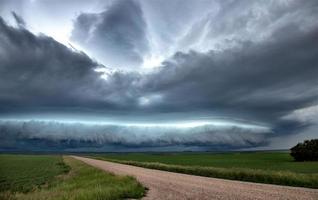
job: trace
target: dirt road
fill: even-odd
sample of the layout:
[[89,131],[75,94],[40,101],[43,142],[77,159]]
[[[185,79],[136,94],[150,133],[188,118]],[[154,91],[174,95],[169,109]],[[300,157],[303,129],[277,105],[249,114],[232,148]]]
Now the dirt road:
[[208,200],[218,199],[245,200],[251,199],[256,200],[271,200],[278,199],[282,200],[293,199],[305,200],[309,199],[314,200],[318,200],[318,190],[294,187],[272,185],[266,184],[261,184],[227,180],[212,178],[189,175],[149,169],[121,164],[104,161],[81,157],[71,156],[88,164],[101,169],[107,171],[122,175],[130,175],[136,177],[143,185],[149,189],[147,196],[142,199],[149,200],[185,200],[187,199]]

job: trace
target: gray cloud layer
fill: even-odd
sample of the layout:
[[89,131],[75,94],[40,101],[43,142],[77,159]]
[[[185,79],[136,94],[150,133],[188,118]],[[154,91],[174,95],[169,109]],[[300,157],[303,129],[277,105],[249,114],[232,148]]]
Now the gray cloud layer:
[[[175,45],[176,49],[187,50],[192,48],[196,50],[175,53],[164,61],[161,66],[147,73],[123,71],[112,71],[102,66],[82,52],[70,49],[45,35],[35,35],[26,29],[22,18],[14,14],[19,27],[10,27],[0,17],[0,111],[3,113],[12,111],[18,113],[24,109],[32,108],[33,112],[39,109],[56,110],[67,112],[69,108],[76,108],[85,116],[85,109],[89,109],[92,113],[101,111],[104,115],[134,116],[146,119],[151,115],[157,115],[179,113],[177,120],[187,116],[191,113],[200,113],[192,118],[205,117],[219,117],[257,122],[268,126],[272,135],[287,137],[306,130],[312,130],[314,120],[300,120],[296,117],[285,117],[300,110],[313,107],[318,104],[318,50],[317,46],[318,24],[314,19],[318,14],[318,6],[316,1],[296,2],[283,4],[280,2],[277,8],[267,7],[261,3],[254,3],[225,1],[219,8],[222,12],[206,11],[198,20],[194,20],[186,27],[182,27],[183,20],[179,19],[177,24],[185,33]],[[104,56],[114,60],[114,65],[127,65],[136,66],[143,62],[143,57],[151,49],[148,42],[149,30],[154,31],[153,25],[148,25],[148,20],[153,17],[147,9],[150,5],[136,1],[116,1],[100,13],[82,13],[76,19],[71,37],[90,51],[95,51],[96,58]],[[123,137],[123,146],[135,145],[141,147],[179,145],[208,146],[227,145],[240,148],[268,144],[262,133],[254,141],[255,133],[234,130],[230,129],[204,132],[192,129],[193,134],[184,138],[183,134],[169,132],[164,138],[160,132],[154,139],[147,130],[137,130],[145,134],[145,142],[138,135],[136,141],[129,141],[136,136],[134,131],[127,133],[127,137],[121,135],[122,129],[116,128],[117,134],[106,135],[117,140],[102,143],[109,145],[120,143],[118,137]],[[83,146],[88,140],[91,145],[98,143],[96,139],[87,139],[93,135],[87,134]],[[104,80],[94,69],[103,68],[106,72]],[[209,45],[200,48],[196,47],[201,39]],[[37,141],[52,137],[45,133],[43,137],[35,137]],[[232,138],[224,143],[216,135]],[[60,139],[83,141],[73,136]],[[99,132],[97,138],[107,136]],[[12,133],[12,138],[19,137],[17,133]],[[248,12],[238,12],[245,7]],[[210,20],[220,18],[220,23]],[[157,21],[153,24],[160,24],[163,28],[163,23]],[[64,132],[58,127],[58,135]],[[171,41],[168,36],[162,40]],[[161,33],[166,35],[166,29]],[[219,45],[223,48],[213,48]],[[34,135],[32,131],[27,135]]]
[[53,106],[82,105],[94,100],[95,104],[98,94],[95,93],[94,88],[98,88],[102,84],[97,72],[93,71],[99,65],[82,52],[73,51],[51,38],[44,35],[36,36],[21,26],[18,28],[10,27],[0,18],[0,89],[0,99],[1,105],[10,106]]
[[[242,43],[240,47],[220,52],[212,51],[205,53],[189,52],[191,53],[178,53],[164,64],[164,67],[157,72],[149,76],[143,87],[147,92],[160,93],[166,100],[163,104],[175,109],[206,109],[235,112],[242,114],[241,112],[246,112],[254,117],[269,119],[278,115],[283,115],[293,110],[308,106],[317,103],[318,92],[317,88],[318,60],[316,56],[318,52],[316,44],[317,38],[317,30],[313,30],[309,32],[301,32],[296,27],[291,25],[283,28],[275,33],[269,41],[258,43],[252,43],[248,42]],[[194,108],[189,105],[196,105]],[[288,36],[284,35],[288,32]]]
[[114,1],[104,12],[96,14],[94,13],[83,13],[78,16],[75,21],[71,39],[93,53],[95,57],[113,67],[129,68],[140,66],[143,61],[143,56],[148,50],[148,42],[146,38],[146,25],[140,5],[137,1],[131,0],[120,0],[118,1]]
[[193,128],[154,127],[127,126],[113,125],[90,125],[77,123],[73,124],[55,122],[27,121],[0,121],[0,150],[43,150],[64,150],[69,149],[76,151],[86,148],[87,150],[108,148],[113,146],[117,146],[112,151],[122,151],[126,149],[134,149],[137,151],[141,151],[146,148],[152,147],[156,148],[161,147],[178,146],[199,147],[211,150],[220,148],[225,149],[230,149],[244,147],[253,147],[268,142],[265,138],[271,134],[268,129],[260,128],[245,128],[233,126],[229,127],[219,127],[211,125],[207,125]]

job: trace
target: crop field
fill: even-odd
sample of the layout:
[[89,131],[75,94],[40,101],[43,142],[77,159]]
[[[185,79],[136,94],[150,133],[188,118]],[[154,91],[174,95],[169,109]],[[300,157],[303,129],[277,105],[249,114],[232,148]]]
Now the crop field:
[[314,188],[318,188],[318,162],[295,162],[287,152],[236,152],[232,153],[126,153],[94,155],[95,158],[118,162],[121,163],[156,169],[196,175],[229,179],[256,182],[278,184],[283,185],[298,186]]
[[138,198],[144,196],[145,188],[132,177],[126,176],[118,176],[98,170],[72,158],[59,156],[41,156],[19,155],[0,155],[0,199],[34,200],[67,199],[111,199]]
[[69,167],[64,164],[61,156],[53,156],[31,155],[0,155],[0,191],[4,191],[9,190],[15,192],[28,192],[34,188],[44,184],[53,181],[54,177],[60,174],[68,172]]
[[112,159],[129,161],[148,162],[155,162],[159,163],[176,165],[195,166],[215,167],[224,168],[239,168],[260,169],[264,170],[285,171],[289,171],[303,173],[318,173],[318,162],[294,162],[292,157],[288,153],[284,152],[239,152],[235,153],[130,153],[122,154],[124,153],[102,154],[101,156],[108,159]]

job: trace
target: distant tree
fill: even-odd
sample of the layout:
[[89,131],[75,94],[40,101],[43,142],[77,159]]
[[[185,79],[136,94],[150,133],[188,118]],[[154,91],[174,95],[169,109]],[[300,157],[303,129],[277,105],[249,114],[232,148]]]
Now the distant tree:
[[297,161],[318,161],[318,139],[313,139],[311,140],[306,140],[302,143],[299,143],[295,146],[290,149],[291,151],[291,156]]

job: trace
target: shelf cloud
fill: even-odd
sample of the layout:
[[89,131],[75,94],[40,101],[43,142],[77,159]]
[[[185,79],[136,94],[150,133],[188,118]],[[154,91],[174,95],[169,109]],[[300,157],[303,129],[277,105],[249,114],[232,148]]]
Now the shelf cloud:
[[144,125],[115,125],[110,124],[106,125],[96,124],[70,123],[35,121],[2,121],[0,125],[1,150],[13,151],[28,150],[62,151],[68,149],[72,149],[72,151],[83,151],[84,148],[87,151],[101,151],[106,148],[112,147],[111,151],[123,151],[128,150],[141,151],[152,147],[156,148],[173,146],[177,147],[184,146],[208,150],[229,149],[241,147],[253,147],[268,142],[265,138],[272,133],[267,128],[259,127],[242,127],[233,125],[228,126],[205,125],[194,127],[178,127],[157,125],[151,127]]
[[[318,24],[315,20],[318,16],[318,3],[314,1],[274,1],[270,3],[239,1],[184,1],[181,6],[180,1],[120,1],[95,2],[89,4],[85,1],[78,4],[70,2],[65,8],[58,2],[45,5],[38,2],[26,2],[22,7],[9,1],[1,1],[0,8],[0,87],[1,149],[30,150],[34,148],[50,150],[82,150],[93,149],[97,151],[152,150],[198,150],[260,148],[288,148],[299,140],[313,137],[317,131],[318,79]],[[59,7],[66,20],[66,35],[50,34],[44,22],[43,31],[36,25],[40,17],[21,9],[40,9],[39,15],[54,5]],[[210,124],[189,128],[147,126],[143,127],[126,126],[131,123],[156,124],[160,123],[169,124],[192,119],[197,122],[220,120],[228,123],[220,128]],[[257,124],[265,129],[234,126],[231,121],[240,121],[251,126]],[[65,123],[69,118],[95,122],[89,125],[84,123]],[[50,24],[50,18],[43,15],[41,19]],[[69,38],[69,43],[62,43],[60,38]],[[57,22],[52,22],[51,26],[63,26]],[[71,6],[73,15],[66,14]],[[109,123],[100,126],[96,122]],[[112,123],[113,118],[121,124]]]

